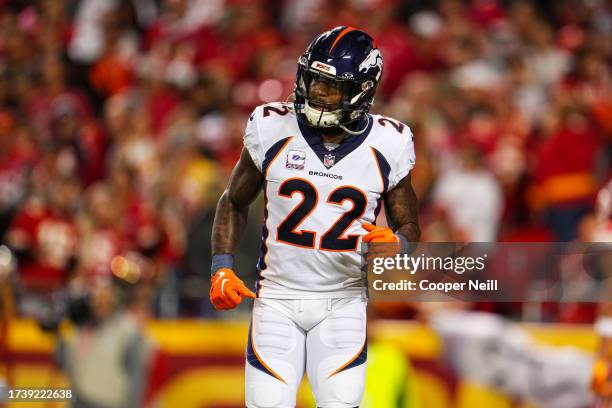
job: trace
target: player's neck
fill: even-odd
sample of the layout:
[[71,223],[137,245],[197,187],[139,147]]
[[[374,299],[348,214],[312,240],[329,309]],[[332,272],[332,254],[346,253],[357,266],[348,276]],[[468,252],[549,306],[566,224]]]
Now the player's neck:
[[346,133],[342,128],[337,127],[335,128],[328,128],[320,129],[319,133],[321,138],[324,143],[331,143],[340,144],[345,140]]

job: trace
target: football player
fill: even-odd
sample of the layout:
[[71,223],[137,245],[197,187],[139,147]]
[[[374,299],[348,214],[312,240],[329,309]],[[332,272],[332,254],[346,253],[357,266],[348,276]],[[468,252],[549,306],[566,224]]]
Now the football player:
[[[352,27],[337,27],[316,37],[299,59],[293,102],[267,104],[256,108],[247,123],[242,154],[232,173],[228,186],[219,201],[214,222],[211,301],[218,310],[235,308],[244,297],[255,298],[247,347],[246,380],[246,407],[295,407],[298,387],[306,370],[318,407],[354,407],[360,405],[365,381],[367,348],[366,339],[366,278],[361,268],[360,242],[393,242],[399,250],[406,250],[408,243],[418,241],[417,199],[411,185],[410,172],[415,163],[412,134],[408,126],[393,119],[369,113],[383,70],[383,58],[375,42],[367,33]],[[261,251],[258,263],[255,294],[233,272],[233,254],[245,228],[249,206],[262,189],[265,203]],[[374,226],[383,203],[393,229]]]

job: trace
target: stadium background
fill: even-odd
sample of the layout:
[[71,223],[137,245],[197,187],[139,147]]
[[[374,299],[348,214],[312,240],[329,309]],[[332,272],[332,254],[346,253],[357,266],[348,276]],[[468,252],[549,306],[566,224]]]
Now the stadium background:
[[[593,204],[597,192],[611,176],[612,145],[612,9],[608,1],[401,1],[387,0],[320,1],[316,0],[255,1],[237,0],[74,0],[0,1],[0,238],[1,303],[0,376],[15,386],[63,385],[66,380],[53,363],[54,335],[39,330],[59,317],[68,292],[88,290],[110,280],[129,288],[131,302],[124,309],[152,339],[147,401],[168,401],[165,406],[241,406],[243,354],[250,301],[230,313],[217,313],[208,302],[211,227],[214,207],[240,151],[242,134],[249,112],[258,104],[287,98],[292,89],[298,57],[315,34],[341,24],[365,29],[376,39],[385,60],[385,71],[373,110],[408,123],[415,136],[417,163],[412,180],[421,203],[421,224],[424,241],[590,241],[594,232]],[[426,407],[466,406],[511,407],[521,403],[498,395],[476,396],[440,360],[440,343],[409,305],[382,304],[372,308],[376,315],[370,330],[392,362],[381,371],[405,366],[397,361],[410,357],[417,374],[404,387]],[[541,341],[595,350],[596,340],[586,325],[594,321],[595,304],[475,304],[470,307],[538,325],[529,327]],[[261,201],[255,203],[237,261],[237,273],[248,283],[253,282],[258,249]]]

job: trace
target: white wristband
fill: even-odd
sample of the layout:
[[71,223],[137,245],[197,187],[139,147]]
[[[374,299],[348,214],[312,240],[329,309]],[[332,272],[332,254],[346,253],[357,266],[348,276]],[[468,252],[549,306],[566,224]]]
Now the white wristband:
[[598,334],[602,337],[607,337],[612,338],[612,317],[600,317],[596,320],[595,325],[595,329]]

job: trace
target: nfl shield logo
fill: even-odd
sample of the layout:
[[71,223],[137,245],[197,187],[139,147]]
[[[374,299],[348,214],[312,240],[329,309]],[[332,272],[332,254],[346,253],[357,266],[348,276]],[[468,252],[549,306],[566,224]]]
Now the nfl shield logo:
[[324,157],[323,162],[324,166],[329,169],[331,167],[335,164],[335,156],[332,154],[326,154]]

